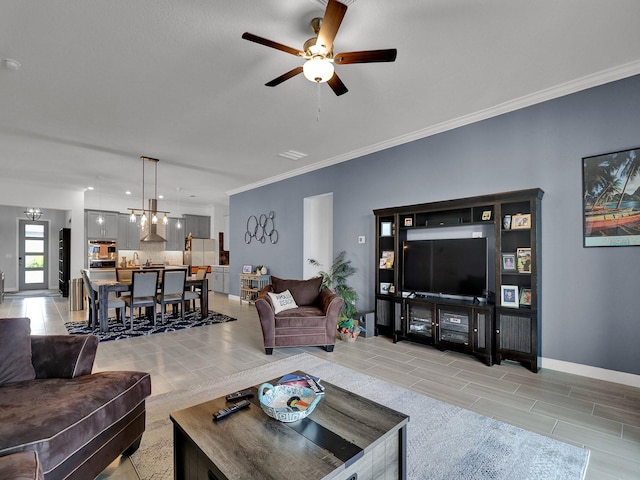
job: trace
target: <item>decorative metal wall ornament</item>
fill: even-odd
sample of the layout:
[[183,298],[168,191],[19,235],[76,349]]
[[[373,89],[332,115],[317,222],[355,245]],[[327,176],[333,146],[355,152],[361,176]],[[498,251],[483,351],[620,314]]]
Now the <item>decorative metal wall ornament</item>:
[[261,214],[258,218],[254,215],[249,216],[246,227],[245,238],[245,243],[250,244],[253,238],[254,238],[261,243],[265,243],[267,238],[268,237],[271,244],[276,244],[278,240],[278,232],[275,228],[275,212],[271,211],[267,214]]

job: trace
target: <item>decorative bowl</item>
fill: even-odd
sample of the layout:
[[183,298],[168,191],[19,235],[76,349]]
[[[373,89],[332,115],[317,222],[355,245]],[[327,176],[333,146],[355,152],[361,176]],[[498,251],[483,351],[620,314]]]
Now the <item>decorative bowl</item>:
[[261,407],[266,414],[275,419],[284,422],[294,422],[306,417],[313,411],[323,395],[318,395],[309,388],[285,385],[278,385],[274,386],[268,383],[263,383],[258,390],[258,396]]

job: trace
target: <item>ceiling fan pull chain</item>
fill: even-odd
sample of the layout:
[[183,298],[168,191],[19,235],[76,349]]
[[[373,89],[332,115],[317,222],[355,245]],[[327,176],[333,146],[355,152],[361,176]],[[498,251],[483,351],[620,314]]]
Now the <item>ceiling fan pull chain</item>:
[[321,90],[320,83],[317,83],[317,122],[318,124],[320,120],[321,104]]

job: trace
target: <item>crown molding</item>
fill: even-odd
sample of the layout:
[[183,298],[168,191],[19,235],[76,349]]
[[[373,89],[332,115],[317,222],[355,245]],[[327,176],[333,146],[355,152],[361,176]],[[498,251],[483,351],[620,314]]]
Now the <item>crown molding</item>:
[[640,61],[635,61],[602,71],[502,103],[495,106],[466,115],[419,130],[343,154],[240,187],[224,192],[229,196],[248,191],[340,163],[431,136],[494,117],[558,98],[582,91],[608,83],[640,74]]

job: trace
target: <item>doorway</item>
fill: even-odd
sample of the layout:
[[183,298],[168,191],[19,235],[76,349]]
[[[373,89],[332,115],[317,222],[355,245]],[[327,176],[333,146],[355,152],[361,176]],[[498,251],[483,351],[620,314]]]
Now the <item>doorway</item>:
[[[320,270],[329,271],[333,262],[333,193],[329,193],[316,196],[304,198],[303,249],[303,278],[306,279],[316,276]],[[323,266],[320,268],[310,265],[308,261],[309,257],[316,260]]]
[[49,239],[48,228],[48,222],[44,221],[37,221],[19,220],[19,286],[19,290],[35,290],[48,288],[48,265],[49,261],[48,248]]

